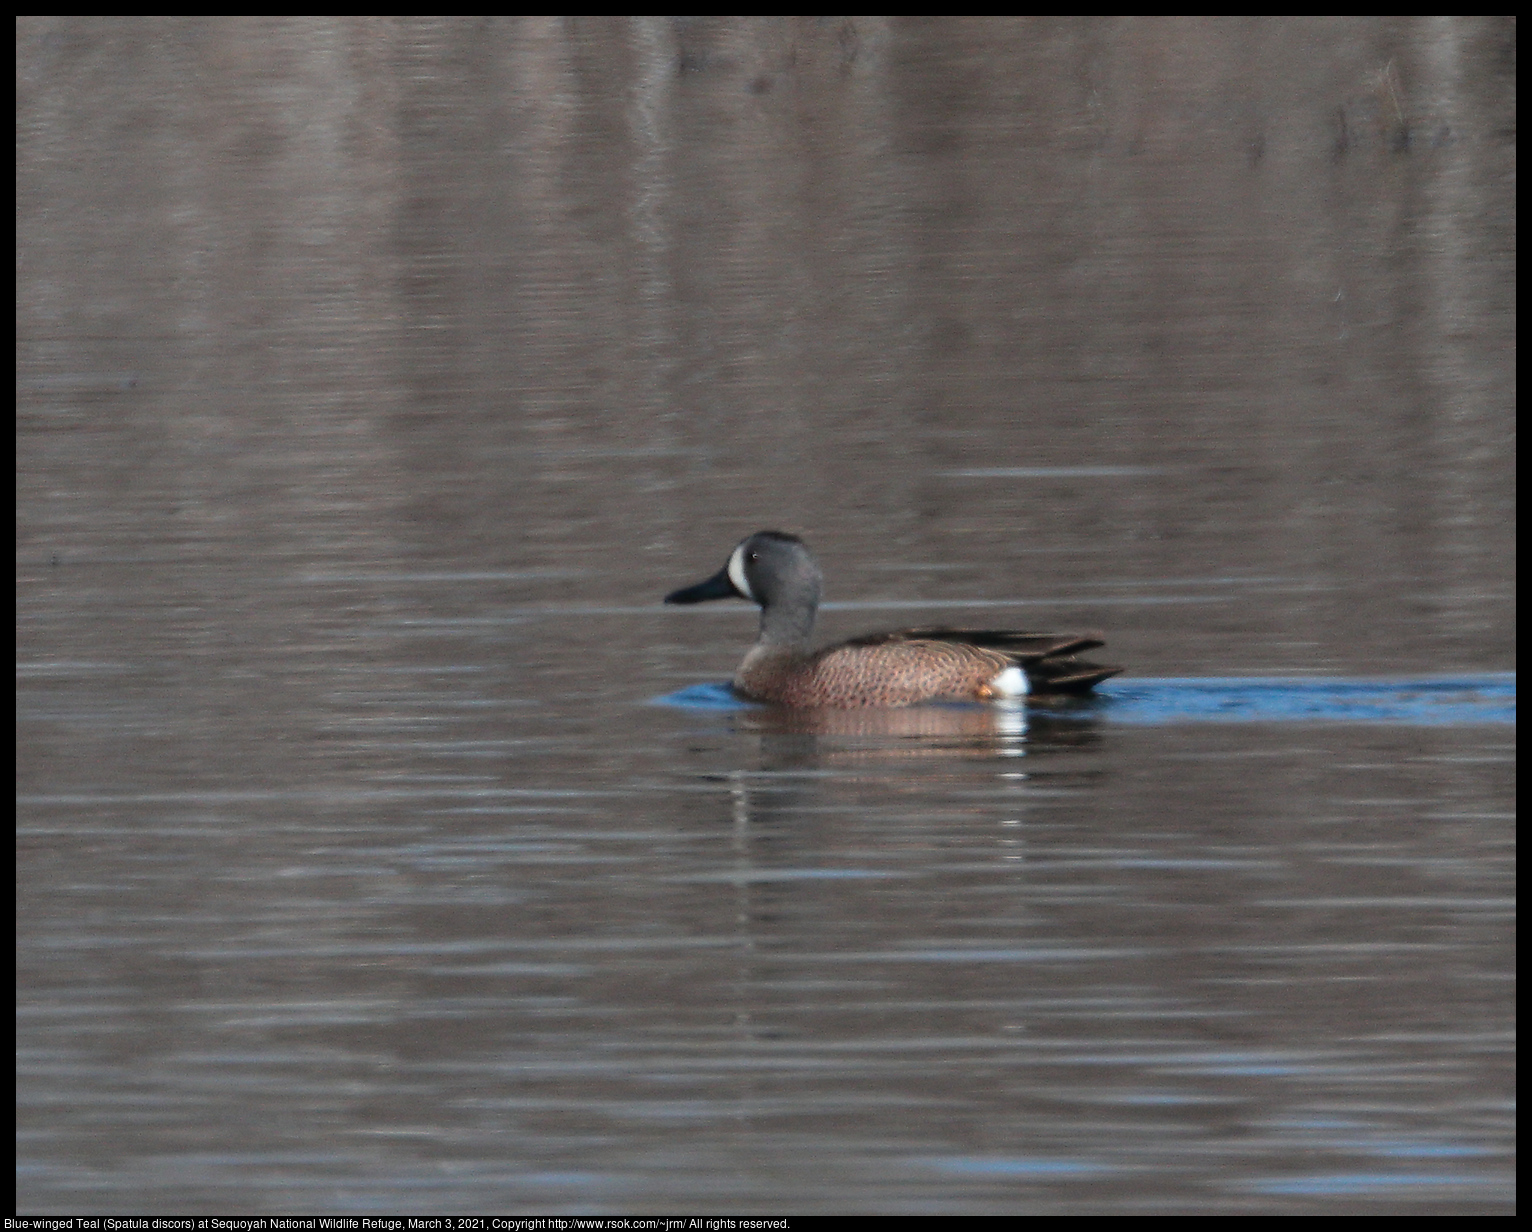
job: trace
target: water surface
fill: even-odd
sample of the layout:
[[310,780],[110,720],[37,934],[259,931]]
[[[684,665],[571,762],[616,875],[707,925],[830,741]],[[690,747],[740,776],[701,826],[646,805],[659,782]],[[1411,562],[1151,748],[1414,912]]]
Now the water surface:
[[[605,19],[27,17],[18,25],[18,1209],[27,1213],[663,1213],[1500,1215],[1512,1207],[1513,789],[1514,25],[1502,18]],[[739,537],[769,525],[805,535],[828,576],[823,636],[930,623],[1102,630],[1123,673],[1089,705],[821,716],[652,702],[717,693],[755,631],[743,604],[666,610],[659,596],[716,568]]]

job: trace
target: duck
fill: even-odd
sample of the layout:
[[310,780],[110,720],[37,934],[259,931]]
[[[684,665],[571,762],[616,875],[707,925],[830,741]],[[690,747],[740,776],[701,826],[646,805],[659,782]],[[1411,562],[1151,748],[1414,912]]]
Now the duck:
[[936,701],[1016,701],[1034,694],[1084,694],[1123,669],[1078,659],[1078,653],[1105,645],[1099,632],[1051,633],[923,627],[867,634],[814,650],[810,643],[823,589],[822,573],[804,541],[794,534],[762,529],[740,541],[716,575],[666,595],[665,604],[686,605],[735,597],[760,606],[759,636],[735,671],[731,687],[744,699],[796,708],[852,709],[869,707],[894,708]]

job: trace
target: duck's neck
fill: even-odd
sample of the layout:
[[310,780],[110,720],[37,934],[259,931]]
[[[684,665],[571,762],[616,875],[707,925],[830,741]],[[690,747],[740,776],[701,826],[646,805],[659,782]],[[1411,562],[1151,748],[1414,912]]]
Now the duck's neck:
[[775,605],[762,608],[757,647],[774,651],[787,651],[800,654],[808,654],[817,609],[817,600],[806,604],[787,606]]

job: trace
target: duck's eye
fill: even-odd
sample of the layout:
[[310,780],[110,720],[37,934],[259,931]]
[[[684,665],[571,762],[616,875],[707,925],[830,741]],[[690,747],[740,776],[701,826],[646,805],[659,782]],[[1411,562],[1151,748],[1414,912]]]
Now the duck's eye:
[[757,561],[760,559],[758,552],[750,552],[749,558],[752,562]]

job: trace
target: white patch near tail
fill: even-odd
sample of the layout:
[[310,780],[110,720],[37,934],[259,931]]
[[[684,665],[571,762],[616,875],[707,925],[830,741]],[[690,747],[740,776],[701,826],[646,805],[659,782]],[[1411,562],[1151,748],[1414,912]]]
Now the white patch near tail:
[[996,696],[1003,698],[1021,697],[1029,693],[1029,684],[1023,668],[1014,665],[1005,669],[992,679],[990,687]]
[[747,599],[754,601],[754,596],[746,576],[744,565],[744,545],[740,544],[733,552],[728,562],[727,573],[732,583],[740,594]]

